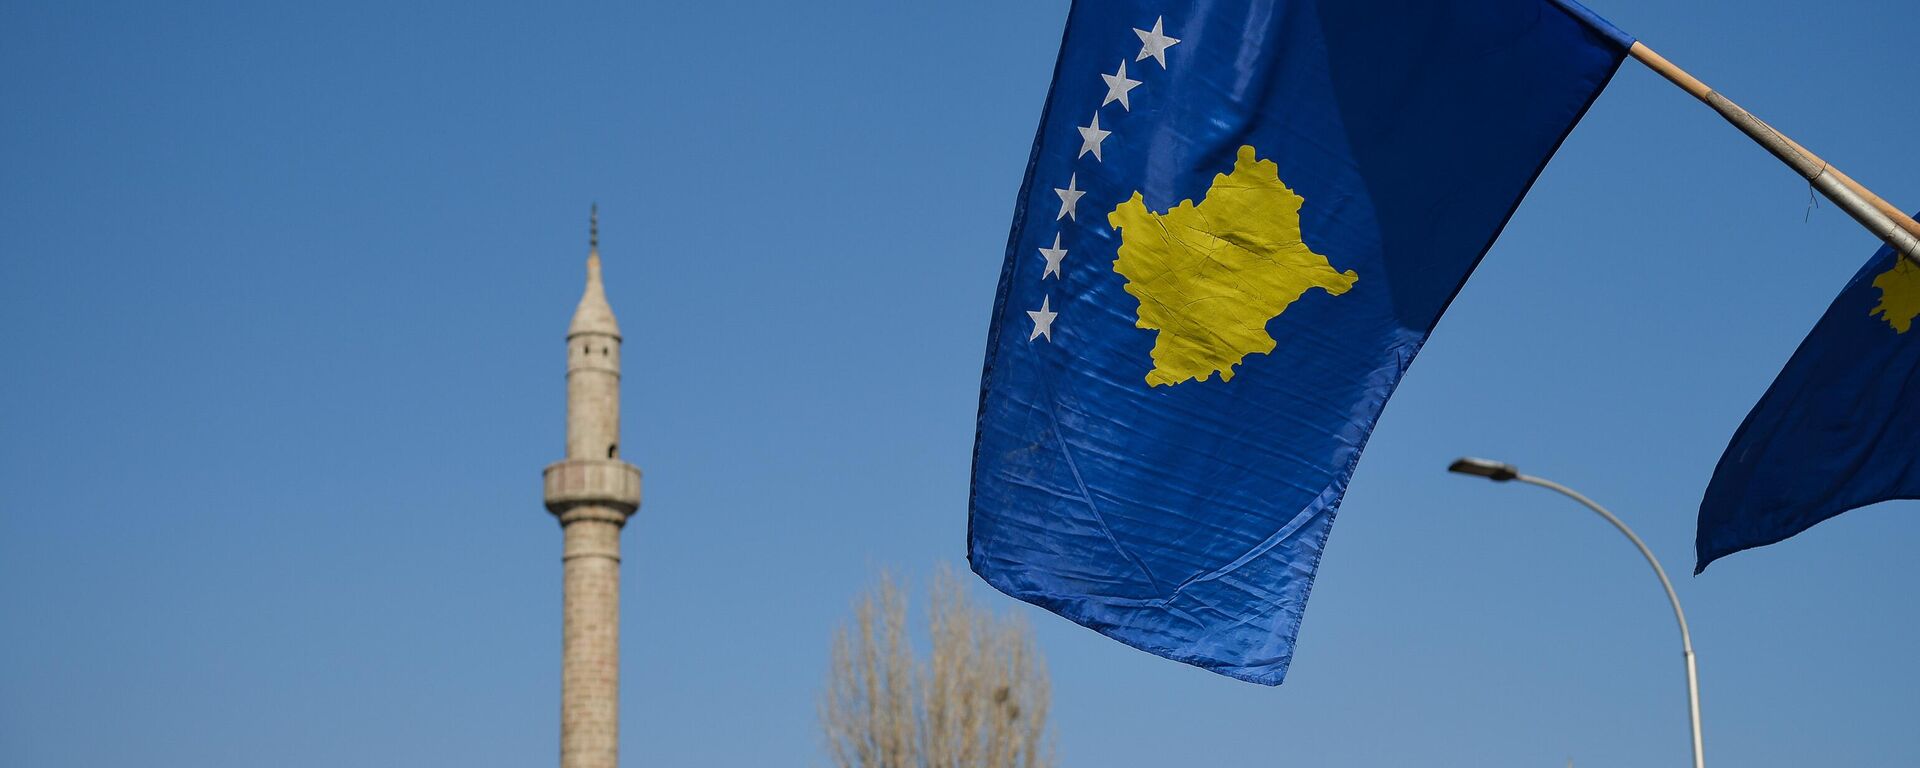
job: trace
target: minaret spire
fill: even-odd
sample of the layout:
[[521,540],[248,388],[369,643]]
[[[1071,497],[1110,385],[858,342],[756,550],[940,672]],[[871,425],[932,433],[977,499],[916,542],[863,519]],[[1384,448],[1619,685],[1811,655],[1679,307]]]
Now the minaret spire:
[[603,285],[601,261],[598,251],[598,229],[597,202],[590,208],[590,251],[587,262],[587,278],[582,297],[578,305],[569,330],[569,336],[591,333],[604,335],[619,339],[620,333],[611,308],[606,298]]

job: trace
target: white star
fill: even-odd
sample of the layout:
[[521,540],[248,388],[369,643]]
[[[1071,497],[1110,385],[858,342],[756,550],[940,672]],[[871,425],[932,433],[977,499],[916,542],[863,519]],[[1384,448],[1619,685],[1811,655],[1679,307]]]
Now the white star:
[[1077,173],[1070,176],[1069,187],[1064,189],[1057,188],[1053,189],[1061,197],[1061,207],[1056,219],[1071,218],[1077,222],[1077,203],[1085,191],[1077,189]]
[[1126,69],[1126,62],[1122,59],[1117,73],[1113,75],[1101,74],[1102,79],[1106,82],[1108,90],[1101,106],[1116,101],[1120,102],[1125,110],[1130,111],[1129,92],[1134,88],[1142,84],[1142,81],[1128,79]]
[[1042,277],[1043,281],[1047,276],[1059,277],[1061,273],[1060,266],[1068,251],[1061,247],[1061,237],[1057,232],[1052,248],[1042,248],[1038,249],[1046,260],[1046,266]]
[[1035,324],[1028,341],[1044,336],[1051,343],[1051,325],[1059,313],[1050,310],[1050,296],[1043,299],[1043,307],[1038,311],[1026,311]]
[[1077,157],[1083,156],[1089,152],[1093,153],[1098,161],[1102,160],[1101,151],[1101,144],[1112,132],[1100,129],[1097,110],[1090,126],[1077,128],[1084,141]]
[[1165,50],[1181,40],[1163,35],[1163,17],[1159,17],[1150,32],[1145,30],[1133,29],[1142,41],[1143,46],[1136,60],[1144,60],[1151,57],[1160,63],[1164,70],[1167,65],[1165,54]]

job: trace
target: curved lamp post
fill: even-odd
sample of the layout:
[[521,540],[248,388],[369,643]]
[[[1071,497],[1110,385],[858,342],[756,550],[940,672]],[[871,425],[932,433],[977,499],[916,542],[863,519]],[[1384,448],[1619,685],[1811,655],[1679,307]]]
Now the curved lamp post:
[[1610,512],[1582,494],[1551,480],[1521,474],[1514,465],[1477,458],[1459,458],[1448,467],[1450,472],[1481,477],[1497,482],[1517,481],[1554,490],[1582,504],[1605,519],[1629,539],[1653,568],[1672,606],[1680,631],[1687,678],[1694,768],[1704,768],[1703,747],[1696,663],[1689,631],[1682,607],[1669,579],[1655,556],[1638,536],[1626,525]]

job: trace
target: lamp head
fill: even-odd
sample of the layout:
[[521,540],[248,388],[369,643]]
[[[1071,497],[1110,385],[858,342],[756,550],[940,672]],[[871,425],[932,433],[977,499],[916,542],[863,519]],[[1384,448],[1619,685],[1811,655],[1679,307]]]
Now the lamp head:
[[1455,460],[1449,467],[1448,471],[1455,473],[1483,477],[1496,482],[1507,482],[1520,476],[1518,470],[1513,465],[1480,458],[1463,457]]

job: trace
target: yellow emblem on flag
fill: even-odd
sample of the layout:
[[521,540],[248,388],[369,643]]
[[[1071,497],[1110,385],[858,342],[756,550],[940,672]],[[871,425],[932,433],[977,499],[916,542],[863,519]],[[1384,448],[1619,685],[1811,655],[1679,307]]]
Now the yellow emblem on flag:
[[1352,270],[1340,272],[1302,241],[1299,211],[1305,200],[1279,179],[1277,163],[1258,159],[1254,146],[1241,146],[1231,173],[1217,175],[1200,204],[1188,199],[1163,214],[1150,211],[1137,191],[1107,217],[1123,237],[1113,269],[1126,280],[1125,290],[1139,301],[1136,327],[1159,331],[1151,356],[1155,366],[1145,377],[1149,386],[1171,386],[1188,380],[1206,381],[1216,371],[1223,382],[1232,379],[1234,367],[1250,354],[1271,352],[1277,345],[1265,326],[1309,290],[1317,287],[1336,297],[1350,290],[1359,276]]
[[1897,257],[1894,267],[1877,276],[1871,284],[1881,292],[1880,302],[1869,312],[1870,316],[1876,315],[1886,322],[1898,333],[1903,334],[1910,330],[1913,320],[1920,315],[1920,269],[1903,257]]

